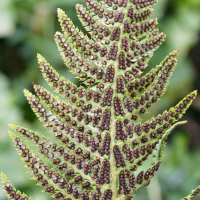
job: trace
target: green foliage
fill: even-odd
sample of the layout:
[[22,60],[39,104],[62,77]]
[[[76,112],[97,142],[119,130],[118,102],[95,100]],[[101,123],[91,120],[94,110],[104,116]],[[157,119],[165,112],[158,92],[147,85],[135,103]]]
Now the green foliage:
[[[150,119],[143,123],[142,116],[164,93],[176,64],[177,51],[170,53],[161,63],[145,75],[141,76],[148,65],[150,59],[163,41],[165,37],[165,33],[160,33],[156,27],[157,19],[148,19],[153,11],[151,7],[157,0],[147,1],[143,4],[133,0],[128,1],[124,0],[114,2],[107,0],[98,3],[92,0],[85,0],[87,9],[77,3],[76,8],[79,18],[88,33],[86,34],[78,30],[62,10],[58,8],[58,16],[64,34],[56,31],[55,40],[65,65],[82,81],[82,86],[78,87],[58,74],[55,70],[42,56],[38,54],[38,60],[43,76],[59,96],[55,96],[50,92],[40,86],[33,83],[36,95],[24,90],[25,95],[37,117],[55,137],[53,140],[40,134],[14,125],[10,125],[22,138],[10,132],[11,137],[23,160],[40,185],[44,187],[44,192],[52,194],[53,198],[75,199],[79,198],[85,199],[132,199],[135,191],[143,185],[147,186],[162,162],[162,151],[165,145],[165,139],[173,127],[185,122],[176,122],[181,118],[196,96],[197,92],[193,92],[183,99],[180,103],[159,115]],[[145,161],[151,159],[152,165],[144,169],[140,169]],[[33,148],[27,145],[27,141],[39,148],[37,155]]]

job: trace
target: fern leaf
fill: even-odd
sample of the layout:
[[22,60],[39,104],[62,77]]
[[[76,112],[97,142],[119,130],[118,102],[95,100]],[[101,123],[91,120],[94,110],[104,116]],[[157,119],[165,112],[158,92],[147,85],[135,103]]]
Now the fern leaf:
[[[176,126],[184,123],[178,121],[189,107],[197,95],[197,91],[192,92],[175,106],[155,117],[143,122],[141,116],[146,113],[152,104],[156,103],[165,92],[170,78],[175,68],[178,51],[173,51],[157,66],[142,76],[155,50],[159,48],[166,36],[156,28],[157,18],[151,19],[150,17],[153,12],[152,7],[158,0],[105,0],[99,2],[95,0],[84,0],[87,7],[77,4],[76,9],[78,17],[85,28],[86,34],[79,30],[62,10],[58,8],[58,17],[63,33],[56,32],[55,40],[65,65],[80,79],[82,86],[78,87],[74,84],[58,74],[54,68],[38,53],[38,60],[39,66],[45,79],[59,96],[55,96],[41,86],[33,83],[35,95],[24,89],[25,95],[33,111],[49,132],[55,136],[52,140],[36,132],[14,125],[9,126],[22,136],[19,138],[11,132],[9,133],[22,159],[30,170],[38,184],[44,187],[44,192],[50,193],[53,198],[69,200],[75,199],[90,200],[132,200],[134,192],[142,186],[147,186],[162,162],[162,152],[165,146],[165,139]],[[148,159],[152,159],[152,166],[142,170],[140,166]],[[34,144],[39,150],[37,154],[26,143]],[[196,194],[197,189],[192,195]]]

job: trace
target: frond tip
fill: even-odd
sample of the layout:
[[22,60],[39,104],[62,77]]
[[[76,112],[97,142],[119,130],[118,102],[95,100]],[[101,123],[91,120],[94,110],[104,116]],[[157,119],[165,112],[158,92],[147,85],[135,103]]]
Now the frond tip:
[[167,139],[167,138],[173,129],[175,129],[177,126],[182,125],[187,123],[187,121],[181,121],[179,122],[178,122],[173,125],[163,134],[162,138],[157,145],[156,149],[153,152],[153,164],[155,164],[160,161],[161,161],[163,156],[162,153],[164,149],[166,144],[165,139]]
[[186,197],[181,200],[192,200],[199,192],[200,194],[200,186],[197,187],[197,188],[191,191],[191,194],[190,194]]
[[6,176],[6,175],[1,172],[1,173],[0,177],[3,185],[4,190],[7,195],[8,199],[19,200],[33,200],[32,198],[27,196],[27,195],[23,193],[23,194],[18,190],[15,189],[8,180]]

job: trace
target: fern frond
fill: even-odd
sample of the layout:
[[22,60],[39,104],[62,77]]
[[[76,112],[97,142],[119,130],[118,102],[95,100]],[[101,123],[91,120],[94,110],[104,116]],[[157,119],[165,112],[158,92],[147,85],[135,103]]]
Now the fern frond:
[[[136,190],[143,186],[147,186],[162,162],[162,152],[165,146],[165,139],[176,126],[184,123],[178,121],[189,107],[197,95],[197,91],[192,92],[176,105],[163,113],[142,123],[141,116],[146,113],[152,104],[156,103],[165,92],[176,65],[178,51],[173,51],[160,64],[142,76],[155,50],[159,48],[166,36],[156,28],[157,18],[151,19],[150,17],[153,12],[152,7],[158,0],[106,0],[98,2],[97,0],[85,0],[86,7],[79,4],[76,5],[77,14],[87,33],[80,31],[62,10],[58,8],[58,17],[63,33],[56,32],[55,40],[65,65],[81,80],[82,86],[78,87],[74,84],[58,74],[54,68],[38,53],[38,61],[43,77],[56,92],[58,96],[52,94],[41,86],[33,83],[35,95],[24,89],[24,93],[33,111],[49,132],[55,136],[52,140],[36,132],[14,125],[9,125],[20,135],[20,139],[10,131],[9,133],[22,159],[40,185],[44,187],[44,191],[51,194],[54,198],[68,200],[76,199],[89,200],[131,200]],[[152,166],[141,170],[140,166],[151,157]],[[36,155],[28,143],[36,146],[39,150]],[[192,195],[197,194],[195,190]],[[185,199],[193,197],[190,195]]]

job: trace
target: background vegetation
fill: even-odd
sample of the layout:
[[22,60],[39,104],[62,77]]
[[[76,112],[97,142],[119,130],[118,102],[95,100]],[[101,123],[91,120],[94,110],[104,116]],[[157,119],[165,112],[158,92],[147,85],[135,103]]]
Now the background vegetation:
[[[55,31],[60,29],[56,15],[56,8],[59,7],[63,9],[78,27],[82,29],[75,13],[74,4],[84,2],[81,0],[39,0],[1,0],[0,3],[0,171],[4,172],[15,186],[38,200],[48,200],[49,196],[41,192],[41,187],[35,186],[36,181],[30,180],[31,175],[26,173],[25,169],[15,150],[7,133],[7,124],[11,123],[26,127],[47,134],[45,129],[32,112],[22,92],[23,88],[33,91],[31,82],[35,82],[44,86],[49,89],[42,77],[39,70],[36,58],[37,51],[44,56],[61,74],[78,84],[77,80],[67,71],[60,57],[53,39]],[[165,32],[168,35],[166,41],[155,54],[150,64],[150,68],[156,66],[170,52],[176,49],[180,51],[178,59],[178,65],[170,82],[167,92],[157,104],[151,108],[150,113],[147,117],[155,115],[174,105],[186,95],[194,89],[200,89],[200,0],[160,0],[156,6],[154,16],[158,17],[159,25],[160,30]],[[191,190],[200,184],[200,173],[199,171],[200,163],[200,93],[192,106],[183,118],[189,120],[188,124],[176,129],[169,138],[168,144],[164,152],[165,155],[163,163],[159,171],[149,187],[141,189],[137,192],[135,199],[142,200],[177,200],[187,195]],[[0,189],[0,200],[5,200],[5,196],[2,189]],[[200,200],[200,195],[195,198]]]

